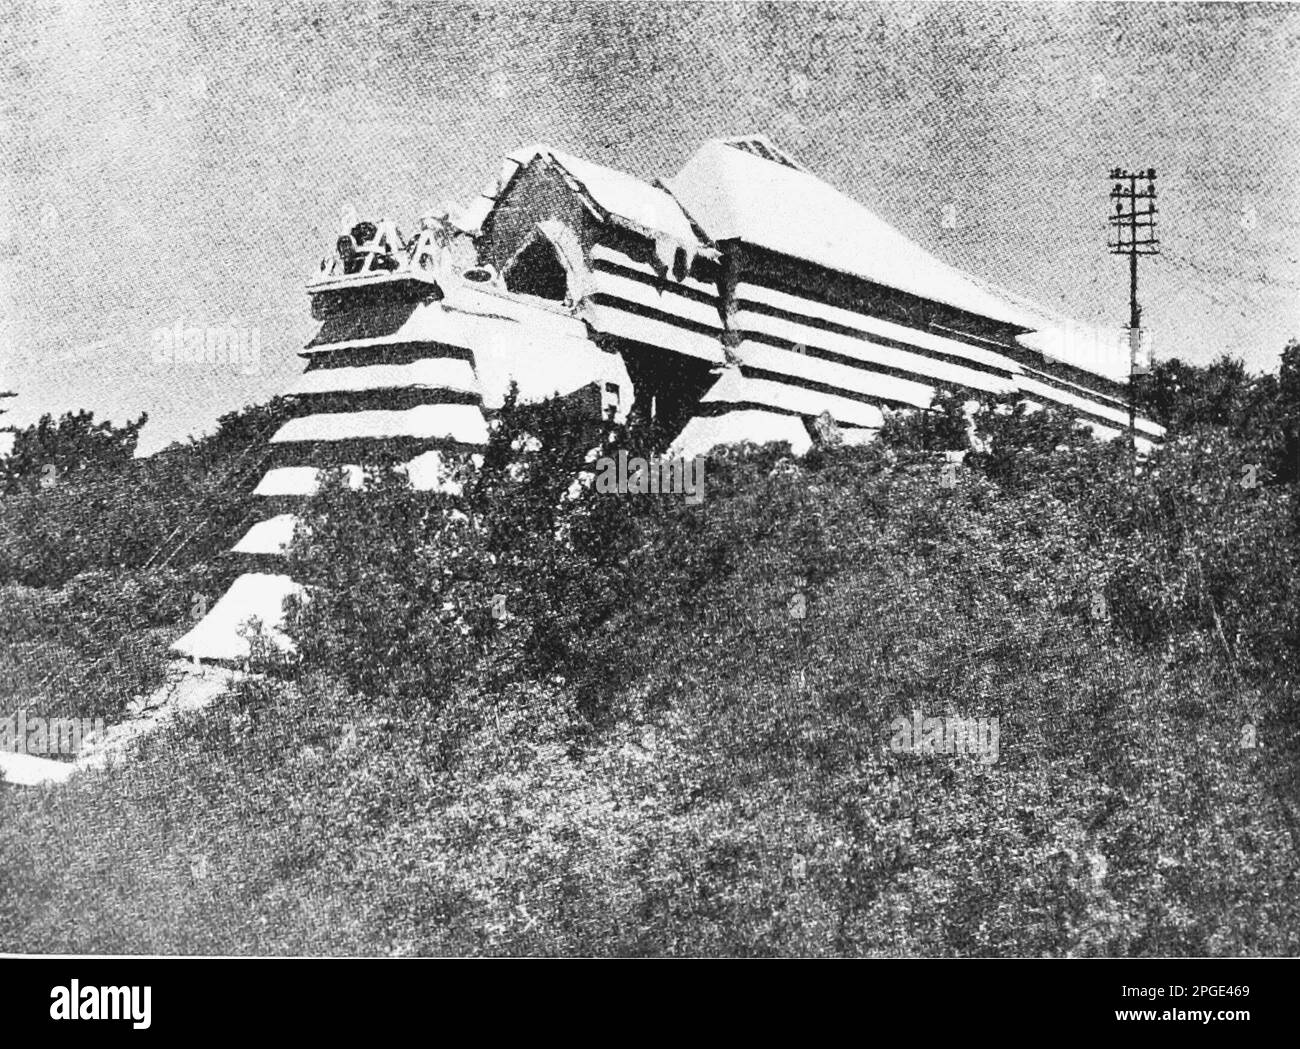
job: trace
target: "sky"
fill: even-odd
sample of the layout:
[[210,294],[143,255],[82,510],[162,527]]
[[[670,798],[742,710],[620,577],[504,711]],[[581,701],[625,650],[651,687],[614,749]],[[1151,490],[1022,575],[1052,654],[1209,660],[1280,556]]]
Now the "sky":
[[[1083,322],[1122,327],[1128,323],[1128,262],[1105,249],[1110,168],[1157,169],[1161,256],[1140,262],[1140,295],[1155,357],[1205,362],[1230,351],[1255,371],[1275,370],[1285,342],[1300,331],[1300,9],[1274,5],[633,3],[561,4],[72,2],[12,0],[0,30],[0,389],[12,389],[6,424],[83,408],[119,422],[148,411],[141,453],[211,430],[219,414],[273,397],[303,368],[298,353],[314,332],[304,287],[347,214],[394,217],[405,228],[444,199],[468,203],[514,147],[538,141],[645,178],[672,176],[705,137],[760,132],[944,260]],[[157,330],[230,326],[247,340],[244,361],[198,364],[157,360]]]

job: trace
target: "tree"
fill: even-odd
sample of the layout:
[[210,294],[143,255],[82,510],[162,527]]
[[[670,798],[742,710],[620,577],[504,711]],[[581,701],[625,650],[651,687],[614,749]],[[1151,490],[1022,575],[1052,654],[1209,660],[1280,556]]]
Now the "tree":
[[1277,413],[1282,442],[1280,461],[1276,463],[1275,476],[1280,482],[1293,484],[1300,481],[1300,340],[1292,339],[1283,350],[1277,386]]
[[1160,362],[1136,388],[1135,395],[1138,411],[1167,428],[1171,437],[1181,436],[1201,427],[1226,427],[1239,436],[1258,426],[1271,407],[1276,381],[1272,376],[1253,376],[1248,374],[1242,361],[1225,353],[1208,366],[1191,365],[1176,358]]
[[92,411],[66,412],[57,422],[47,413],[37,423],[16,432],[11,454],[0,463],[0,488],[7,493],[55,485],[70,475],[99,476],[119,472],[133,459],[141,429],[149,417],[145,412],[136,421],[117,427],[107,420],[95,423]]
[[889,413],[880,434],[882,444],[899,451],[955,451],[969,449],[966,403],[976,395],[963,387],[935,391],[929,410]]

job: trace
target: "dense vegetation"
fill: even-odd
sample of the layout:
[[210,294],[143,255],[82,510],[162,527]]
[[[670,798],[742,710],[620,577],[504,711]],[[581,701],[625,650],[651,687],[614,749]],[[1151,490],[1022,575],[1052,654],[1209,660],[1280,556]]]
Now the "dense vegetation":
[[285,403],[279,401],[223,416],[213,434],[176,445],[148,458],[133,457],[143,418],[120,427],[94,420],[89,412],[69,413],[56,421],[48,417],[16,433],[12,455],[0,461],[0,709],[0,718],[20,708],[39,716],[117,717],[135,696],[151,691],[164,679],[167,645],[225,590],[236,568],[224,554],[254,518],[250,492],[266,468],[268,438],[285,417]]
[[[959,955],[1295,954],[1300,947],[1300,710],[1300,525],[1293,455],[1300,422],[1300,345],[1288,346],[1278,375],[1251,376],[1229,359],[1202,369],[1168,361],[1149,380],[1142,395],[1171,438],[1135,475],[1125,447],[1085,439],[1068,417],[989,401],[975,414],[975,446],[956,467],[943,454],[969,444],[955,394],[928,415],[893,421],[876,446],[849,450],[828,439],[800,462],[772,446],[711,456],[702,507],[672,496],[602,496],[575,483],[590,443],[559,405],[509,409],[463,499],[413,492],[378,470],[365,497],[330,486],[311,504],[290,560],[317,596],[293,612],[301,659],[272,667],[143,745],[137,761],[50,792],[7,792],[0,837],[0,949],[68,951]],[[892,751],[891,722],[914,715],[999,718],[998,759]],[[605,450],[654,448],[656,435],[606,429]],[[8,532],[5,557],[20,557],[21,535]],[[113,581],[132,573],[95,563]]]

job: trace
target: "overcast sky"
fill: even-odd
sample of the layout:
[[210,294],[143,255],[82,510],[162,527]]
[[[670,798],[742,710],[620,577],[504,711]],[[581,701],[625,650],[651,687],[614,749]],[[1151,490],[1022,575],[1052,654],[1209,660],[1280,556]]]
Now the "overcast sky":
[[[946,260],[1079,319],[1119,327],[1127,323],[1127,263],[1105,251],[1110,167],[1157,168],[1163,256],[1141,263],[1141,293],[1157,356],[1204,361],[1229,350],[1257,370],[1273,370],[1286,339],[1299,333],[1300,11],[1280,6],[1147,4],[618,4],[142,3],[131,0],[18,3],[0,29],[4,159],[0,227],[0,386],[18,390],[6,423],[83,407],[119,421],[149,411],[142,451],[209,429],[219,413],[272,396],[302,368],[297,352],[313,332],[303,285],[330,244],[345,208],[404,223],[445,198],[468,202],[513,147],[536,140],[645,177],[672,175],[705,136],[763,131],[821,175]],[[237,365],[155,364],[153,331],[230,324],[260,337],[261,370],[245,375]]]

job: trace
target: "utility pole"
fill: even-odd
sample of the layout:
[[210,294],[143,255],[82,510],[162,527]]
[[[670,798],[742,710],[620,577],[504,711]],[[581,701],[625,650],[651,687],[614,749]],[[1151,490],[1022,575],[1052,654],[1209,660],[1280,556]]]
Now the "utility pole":
[[[1141,310],[1137,296],[1138,276],[1137,262],[1139,255],[1157,255],[1159,245],[1155,235],[1156,211],[1155,168],[1134,172],[1114,167],[1109,173],[1113,184],[1110,194],[1115,209],[1109,216],[1109,226],[1114,232],[1108,243],[1110,254],[1129,255],[1130,290],[1129,350],[1130,354],[1129,411],[1129,439],[1131,453],[1136,464],[1135,415],[1137,360],[1141,339]],[[1139,180],[1147,183],[1145,190],[1137,188]]]

